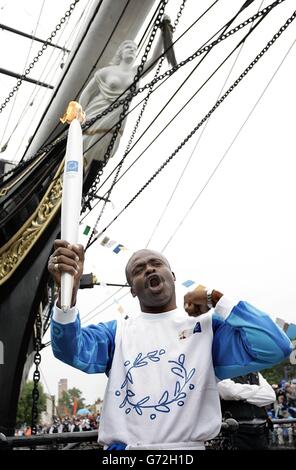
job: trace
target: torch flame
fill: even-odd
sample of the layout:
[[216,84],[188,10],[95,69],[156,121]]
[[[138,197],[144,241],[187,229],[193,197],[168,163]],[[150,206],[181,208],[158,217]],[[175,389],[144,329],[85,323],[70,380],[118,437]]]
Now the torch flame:
[[62,118],[60,118],[60,121],[64,124],[66,121],[69,125],[74,119],[76,119],[81,123],[85,122],[86,116],[86,115],[81,106],[78,102],[74,101],[70,101],[69,103],[66,111]]

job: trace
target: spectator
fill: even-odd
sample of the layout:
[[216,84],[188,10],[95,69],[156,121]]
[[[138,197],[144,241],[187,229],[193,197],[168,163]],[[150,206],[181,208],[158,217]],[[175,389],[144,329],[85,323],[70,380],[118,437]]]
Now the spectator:
[[265,407],[275,401],[276,397],[274,390],[270,384],[266,381],[260,373],[250,373],[246,375],[220,381],[218,384],[218,388],[221,400],[222,415],[225,419],[231,417],[237,420],[239,424],[238,432],[232,436],[233,448],[240,450],[258,450],[267,449],[268,443],[269,429],[273,426],[268,417]]

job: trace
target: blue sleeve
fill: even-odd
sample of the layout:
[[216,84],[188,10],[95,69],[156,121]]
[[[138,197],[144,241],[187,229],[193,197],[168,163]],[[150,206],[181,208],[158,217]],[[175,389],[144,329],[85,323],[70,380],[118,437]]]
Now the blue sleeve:
[[117,322],[112,321],[95,325],[90,325],[82,329],[81,327],[79,315],[74,322],[66,324],[57,323],[53,319],[51,322],[51,342],[53,353],[57,359],[70,365],[87,373],[101,373],[105,372],[108,375],[112,362],[115,344],[115,337]]
[[290,353],[292,349],[292,345],[289,339],[285,334],[272,320],[268,315],[258,310],[254,307],[246,302],[241,301],[232,310],[228,317],[224,320],[216,314],[213,315],[212,326],[213,324],[213,347],[212,352],[213,360],[216,376],[220,379],[230,378],[271,367],[285,359]]

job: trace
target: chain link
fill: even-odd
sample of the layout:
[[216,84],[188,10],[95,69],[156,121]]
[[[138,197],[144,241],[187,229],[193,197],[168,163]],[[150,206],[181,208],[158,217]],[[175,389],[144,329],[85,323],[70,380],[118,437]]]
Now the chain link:
[[25,70],[24,74],[17,81],[17,85],[13,87],[7,98],[3,102],[0,107],[0,114],[2,111],[10,101],[11,99],[18,90],[22,83],[24,78],[29,75],[31,71],[40,58],[43,54],[43,53],[61,28],[62,26],[71,15],[76,5],[80,0],[74,0],[74,2],[70,4],[69,10],[67,10],[64,16],[60,20],[54,30],[49,37],[43,44],[41,48],[33,59],[29,65]]
[[102,231],[101,234],[103,234],[118,218],[137,198],[150,184],[191,138],[197,131],[210,117],[213,113],[223,102],[228,96],[238,85],[243,79],[258,62],[262,57],[282,34],[295,19],[296,17],[296,10],[293,14],[272,38],[242,73],[229,88],[225,93],[215,104],[211,109],[179,145],[174,151],[133,197],[124,207]]
[[31,427],[33,435],[37,434],[38,408],[39,394],[38,386],[40,379],[40,375],[39,366],[41,362],[41,356],[40,351],[42,347],[42,320],[41,315],[39,309],[36,316],[35,324],[35,328],[34,347],[35,351],[34,358],[35,369],[33,375],[33,380],[34,384],[32,392],[32,422]]
[[178,12],[172,28],[172,32],[174,33],[182,15],[187,0],[183,0]]
[[[103,173],[103,169],[107,163],[109,159],[123,122],[126,117],[131,101],[137,92],[137,84],[140,79],[149,53],[157,31],[160,25],[162,17],[164,13],[165,7],[169,0],[163,0],[159,9],[159,11],[155,21],[147,44],[139,66],[138,67],[133,82],[129,88],[130,92],[122,102],[123,109],[119,116],[119,120],[115,127],[113,134],[103,159],[101,168],[98,172],[93,182],[87,195],[85,196],[82,207],[82,213],[85,212],[87,208],[92,209],[90,204],[94,197],[101,177]],[[93,229],[90,239],[92,238],[94,231]]]

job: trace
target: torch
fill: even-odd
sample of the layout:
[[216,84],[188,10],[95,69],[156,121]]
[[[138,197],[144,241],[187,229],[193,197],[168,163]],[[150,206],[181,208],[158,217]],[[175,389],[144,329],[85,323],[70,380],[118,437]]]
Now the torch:
[[[85,114],[78,102],[71,101],[68,106],[67,110],[60,122],[70,124],[68,134],[65,159],[64,167],[62,199],[61,218],[61,239],[65,240],[72,245],[78,243],[78,236],[79,220],[81,208],[83,173],[83,147],[81,123],[85,120]],[[73,288],[73,276],[68,273],[62,273],[61,278],[61,304],[62,310],[66,311],[70,308]]]

